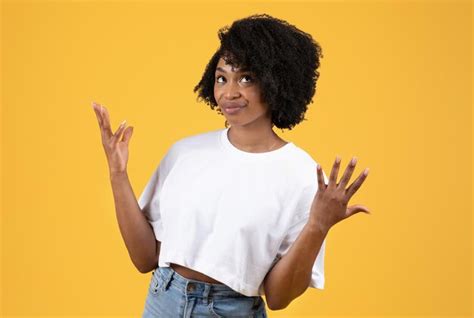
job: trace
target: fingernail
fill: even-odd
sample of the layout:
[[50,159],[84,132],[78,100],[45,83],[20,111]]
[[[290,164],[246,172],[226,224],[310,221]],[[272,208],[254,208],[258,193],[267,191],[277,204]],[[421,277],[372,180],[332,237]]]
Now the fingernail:
[[336,163],[340,163],[341,159],[341,158],[338,154],[336,157]]
[[126,120],[124,120],[120,125],[120,126],[124,126],[126,124]]
[[366,175],[367,176],[369,172],[369,168],[366,168],[364,171],[364,175]]
[[353,157],[351,161],[351,164],[354,165],[355,165],[357,161],[357,157]]

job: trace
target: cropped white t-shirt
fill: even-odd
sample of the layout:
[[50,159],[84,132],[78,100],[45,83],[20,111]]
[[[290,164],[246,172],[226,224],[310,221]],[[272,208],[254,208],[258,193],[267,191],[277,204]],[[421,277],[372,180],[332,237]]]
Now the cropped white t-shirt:
[[[171,146],[153,173],[138,200],[138,204],[153,228],[156,239],[162,243],[157,266],[169,267],[172,262],[187,267],[211,277],[225,284],[234,290],[246,296],[264,296],[263,280],[275,263],[286,254],[308,220],[311,205],[318,188],[316,163],[309,154],[291,142],[270,152],[253,153],[240,150],[231,143],[228,137],[229,127],[180,139]],[[324,265],[325,239],[313,266],[310,287],[324,289]],[[326,184],[328,179],[324,173]]]

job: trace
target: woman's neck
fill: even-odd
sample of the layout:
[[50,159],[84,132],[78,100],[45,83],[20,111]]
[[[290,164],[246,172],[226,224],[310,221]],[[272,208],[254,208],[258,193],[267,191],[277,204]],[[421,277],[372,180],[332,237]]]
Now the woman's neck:
[[239,149],[249,152],[265,152],[277,149],[287,143],[277,135],[271,128],[265,127],[247,128],[236,126],[231,126],[228,131],[228,138],[231,143]]

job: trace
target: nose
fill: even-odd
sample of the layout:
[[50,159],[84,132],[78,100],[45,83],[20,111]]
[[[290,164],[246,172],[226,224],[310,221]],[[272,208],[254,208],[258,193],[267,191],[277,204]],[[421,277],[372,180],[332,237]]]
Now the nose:
[[224,89],[224,97],[227,99],[232,99],[240,97],[240,93],[238,84],[234,84],[233,82],[229,82]]

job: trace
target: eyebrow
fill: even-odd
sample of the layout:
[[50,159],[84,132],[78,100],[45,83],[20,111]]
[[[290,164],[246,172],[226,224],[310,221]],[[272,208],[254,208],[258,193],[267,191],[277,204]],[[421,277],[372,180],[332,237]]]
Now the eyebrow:
[[[243,70],[239,70],[235,73],[243,73],[250,72],[250,70],[246,69],[241,69]],[[224,73],[228,73],[223,69],[224,68],[218,67],[217,66],[216,71],[220,71]]]

